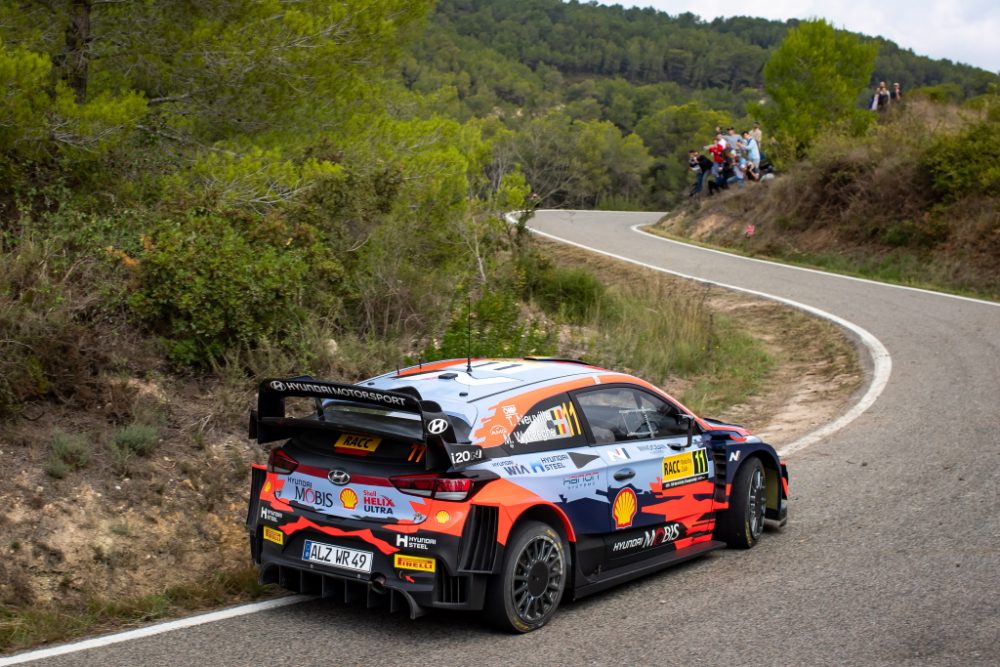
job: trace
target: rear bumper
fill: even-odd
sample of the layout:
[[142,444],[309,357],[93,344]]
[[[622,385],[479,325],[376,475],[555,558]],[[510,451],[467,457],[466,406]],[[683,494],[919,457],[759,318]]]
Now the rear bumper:
[[420,605],[410,592],[404,589],[388,587],[375,581],[361,581],[346,579],[327,573],[321,573],[292,566],[268,563],[261,566],[260,577],[261,584],[273,583],[294,592],[328,598],[342,604],[358,604],[368,607],[388,607],[391,613],[402,610],[407,610],[411,619],[415,619],[424,614],[426,605]]
[[[426,530],[415,530],[412,525],[338,519],[331,521],[327,515],[297,507],[290,511],[286,505],[277,510],[259,495],[266,474],[263,469],[254,468],[247,520],[251,557],[258,566],[262,583],[275,583],[289,590],[369,606],[387,605],[391,610],[408,609],[411,617],[416,618],[429,608],[475,610],[482,609],[488,580],[502,558],[502,546],[497,543],[498,507],[466,506],[461,536]],[[371,571],[362,573],[304,559],[304,547],[306,540],[371,553]]]
[[[449,562],[454,560],[439,552],[428,551],[417,556],[424,563],[434,562],[434,572],[424,572],[398,568],[393,554],[384,554],[363,541],[345,537],[332,538],[328,535],[304,531],[291,535],[283,547],[262,539],[262,526],[251,535],[251,551],[257,553],[261,583],[274,583],[290,591],[330,598],[346,604],[361,604],[365,606],[388,606],[391,611],[407,609],[411,618],[419,618],[427,608],[477,610],[482,608],[489,573],[457,572]],[[306,561],[301,558],[306,539],[370,552],[373,556],[372,573],[357,573],[342,571],[334,567]],[[416,556],[409,553],[400,555]]]

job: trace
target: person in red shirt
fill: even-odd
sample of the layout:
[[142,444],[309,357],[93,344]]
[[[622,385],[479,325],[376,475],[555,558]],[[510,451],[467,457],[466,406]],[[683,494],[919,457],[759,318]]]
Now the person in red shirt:
[[728,145],[723,135],[720,131],[716,136],[715,142],[708,147],[708,151],[712,157],[713,164],[712,171],[712,175],[718,175],[726,159],[725,155]]

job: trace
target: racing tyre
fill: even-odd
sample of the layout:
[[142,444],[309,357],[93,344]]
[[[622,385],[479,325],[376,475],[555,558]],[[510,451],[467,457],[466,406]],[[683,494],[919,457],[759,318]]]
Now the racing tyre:
[[536,521],[529,521],[515,527],[508,542],[501,572],[490,580],[486,594],[485,613],[488,620],[500,629],[518,633],[526,633],[541,627],[555,614],[564,592],[569,572],[568,548],[562,536],[549,525]]
[[731,548],[751,548],[757,543],[763,531],[766,502],[765,498],[766,484],[763,466],[759,459],[751,458],[739,468],[733,483],[730,497],[729,508],[722,513],[718,520],[715,532],[716,538],[722,540]]

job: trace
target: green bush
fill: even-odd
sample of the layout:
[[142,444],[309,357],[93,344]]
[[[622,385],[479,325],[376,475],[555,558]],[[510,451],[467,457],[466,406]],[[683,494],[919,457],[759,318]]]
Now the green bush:
[[146,241],[138,263],[139,285],[127,302],[135,312],[163,337],[170,358],[176,365],[205,366],[222,357],[226,351],[242,347],[253,347],[265,338],[279,338],[297,325],[302,313],[301,305],[309,269],[298,250],[281,248],[263,242],[254,244],[228,221],[217,216],[201,216],[161,225]]
[[148,456],[156,446],[159,433],[155,427],[143,424],[132,424],[119,431],[112,440],[112,446],[117,450],[141,456]]
[[973,125],[958,134],[942,134],[930,143],[923,155],[921,162],[931,175],[934,191],[944,200],[949,202],[973,195],[1000,195],[1000,145],[983,137],[994,137],[1000,129],[1000,122],[987,120]]
[[472,304],[471,315],[469,304],[464,304],[448,326],[439,345],[433,343],[424,350],[424,359],[472,357],[505,357],[544,356],[553,354],[555,350],[555,335],[544,322],[537,319],[524,317],[514,289],[508,285],[485,294]]
[[578,323],[584,321],[592,311],[600,305],[605,297],[606,288],[602,282],[591,272],[583,268],[574,267],[552,266],[533,271],[529,275],[529,294],[538,301],[547,312],[561,316]]
[[107,363],[112,350],[119,345],[120,338],[109,332],[117,320],[104,310],[105,304],[101,291],[114,281],[111,267],[95,253],[91,255],[78,253],[73,238],[53,235],[39,223],[24,223],[18,234],[0,235],[0,388],[0,419],[14,416],[26,401],[52,396],[65,400],[77,398],[92,401],[98,381],[94,369]]
[[69,434],[57,428],[52,431],[51,452],[44,470],[51,476],[57,478],[64,478],[69,472],[81,469],[88,464],[90,457],[90,450],[84,436],[80,434]]
[[118,474],[123,476],[130,475],[133,471],[132,464],[137,456],[146,457],[152,452],[158,441],[158,430],[153,426],[142,424],[131,424],[115,434],[110,444],[110,450],[113,468]]

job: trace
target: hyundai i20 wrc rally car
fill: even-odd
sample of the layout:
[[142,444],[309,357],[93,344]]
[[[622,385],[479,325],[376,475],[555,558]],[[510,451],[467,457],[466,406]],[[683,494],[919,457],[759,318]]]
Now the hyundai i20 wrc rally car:
[[252,556],[263,580],[294,591],[407,609],[413,619],[429,608],[483,611],[495,624],[515,632],[529,632],[547,623],[564,597],[578,598],[724,546],[750,548],[761,538],[765,518],[783,525],[787,517],[788,474],[773,448],[741,427],[696,416],[661,390],[636,377],[568,360],[461,359],[424,364],[351,385],[302,378],[265,380],[259,385],[258,408],[251,413],[250,436],[262,444],[275,443],[266,466],[253,466],[247,525]]

